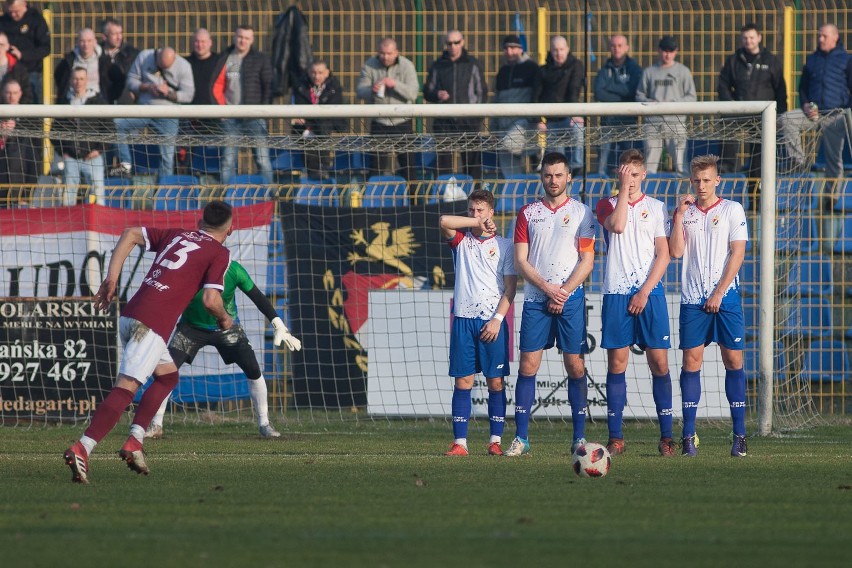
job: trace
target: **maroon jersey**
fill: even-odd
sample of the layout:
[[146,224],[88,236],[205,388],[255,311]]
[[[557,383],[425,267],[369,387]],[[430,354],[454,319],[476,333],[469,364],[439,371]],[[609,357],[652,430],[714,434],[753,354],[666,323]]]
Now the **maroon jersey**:
[[156,252],[157,256],[139,288],[124,308],[122,315],[138,320],[147,326],[167,341],[178,319],[201,287],[224,290],[224,276],[230,262],[230,251],[205,232],[176,229],[142,228],[147,250]]

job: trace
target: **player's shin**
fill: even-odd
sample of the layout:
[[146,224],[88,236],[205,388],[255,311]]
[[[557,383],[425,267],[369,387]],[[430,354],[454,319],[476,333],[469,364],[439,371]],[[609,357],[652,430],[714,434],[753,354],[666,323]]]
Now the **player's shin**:
[[122,414],[127,407],[133,400],[134,394],[128,390],[120,387],[115,387],[106,398],[98,407],[89,426],[86,430],[84,435],[96,442],[100,442],[115,426],[118,422]]
[[138,409],[134,417],[133,426],[139,426],[143,434],[147,428],[163,402],[177,385],[179,380],[179,375],[177,371],[160,375],[155,375],[153,383],[149,386],[143,395]]
[[746,436],[745,416],[746,394],[746,383],[744,369],[736,370],[726,370],[725,383],[726,396],[729,402],[734,434],[738,436]]
[[466,442],[468,430],[468,422],[471,412],[472,407],[471,390],[455,387],[453,393],[451,406],[453,425],[453,433],[456,443],[466,446]]
[[573,440],[577,440],[585,438],[585,422],[587,411],[587,390],[588,388],[585,376],[578,378],[569,378],[568,383],[568,397],[572,412]]
[[248,381],[249,392],[255,410],[258,426],[262,426],[269,424],[268,391],[265,380],[262,376],[257,379]]
[[680,385],[682,396],[683,426],[683,438],[695,435],[697,410],[701,395],[700,376],[700,371],[689,372],[682,369],[680,379]]
[[670,372],[662,376],[652,375],[652,391],[660,428],[661,438],[672,438],[673,425],[672,406],[672,386]]
[[528,432],[531,412],[535,397],[535,375],[529,376],[525,376],[519,374],[517,378],[515,396],[515,408],[516,436],[523,439],[528,439]]
[[609,439],[623,439],[622,425],[624,408],[626,404],[626,382],[625,373],[608,373],[606,379],[607,412],[607,416],[609,435]]

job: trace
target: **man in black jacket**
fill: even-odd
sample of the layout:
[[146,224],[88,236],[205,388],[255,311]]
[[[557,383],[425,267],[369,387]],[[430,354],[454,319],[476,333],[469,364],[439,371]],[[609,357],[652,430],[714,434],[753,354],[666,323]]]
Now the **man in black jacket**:
[[[35,142],[32,138],[19,135],[16,128],[21,121],[13,118],[3,118],[0,122],[0,208],[15,207],[19,205],[28,205],[33,186],[37,183],[38,175],[36,158],[37,154]],[[16,105],[20,103],[23,92],[20,84],[15,80],[9,80],[3,86],[0,96],[3,105]],[[7,117],[12,113],[11,109],[4,109],[4,113]]]
[[50,31],[44,17],[38,9],[27,6],[27,0],[5,0],[5,12],[0,19],[0,31],[5,32],[12,46],[9,52],[28,69],[33,93],[33,103],[42,103],[42,69],[43,59],[50,55],[51,49]]
[[[219,105],[251,105],[270,104],[272,100],[272,65],[269,57],[253,48],[254,32],[251,26],[242,23],[235,31],[233,45],[219,55],[217,68],[214,72],[213,97]],[[242,135],[265,139],[268,135],[268,127],[265,119],[243,119],[225,118],[222,123],[223,129],[228,136]],[[221,169],[223,182],[227,183],[236,173],[238,147],[230,145],[223,149]],[[274,181],[268,147],[255,146],[254,155],[258,171],[270,184]]]
[[[741,29],[741,47],[726,59],[720,73],[718,84],[718,93],[720,101],[776,101],[778,116],[787,111],[787,98],[786,87],[781,60],[761,45],[762,37],[756,25],[748,22]],[[738,171],[737,152],[740,145],[732,140],[722,144],[720,171],[724,173]],[[761,173],[761,159],[760,144],[749,143],[746,148],[748,177],[758,179]],[[748,205],[753,209],[758,205],[753,195]]]
[[[468,53],[462,33],[457,30],[451,30],[445,35],[445,51],[430,67],[427,80],[423,88],[423,98],[431,103],[464,104],[477,104],[486,102],[488,91],[482,67],[479,61]],[[469,137],[478,134],[482,126],[482,117],[445,117],[435,119],[433,123],[433,131],[437,134],[466,133]],[[461,154],[464,168],[464,172],[453,172],[452,162],[453,158],[451,152],[439,152],[437,167],[439,173],[466,173],[476,179],[482,178],[481,155],[479,151],[466,151]]]
[[106,81],[102,81],[101,97],[109,103],[130,104],[134,102],[130,91],[125,91],[127,76],[131,67],[139,52],[137,48],[129,44],[123,40],[123,28],[120,22],[112,18],[106,18],[101,27],[101,31],[103,40],[100,45],[101,49],[101,59],[108,64]]
[[[315,60],[310,65],[306,76],[293,89],[293,102],[297,105],[338,105],[344,103],[343,88],[341,84],[331,71],[327,63],[321,60]],[[348,123],[346,119],[338,118],[321,119],[317,118],[305,119],[297,118],[292,120],[294,133],[299,134],[307,140],[317,136],[327,135],[348,130]],[[309,178],[319,180],[327,178],[331,170],[333,153],[325,150],[305,150],[305,157],[307,173]]]
[[71,82],[72,70],[78,68],[86,69],[88,81],[87,88],[96,93],[101,93],[109,90],[109,83],[108,74],[110,65],[109,60],[101,57],[100,48],[97,44],[94,31],[89,28],[83,28],[77,33],[76,47],[65,54],[64,58],[58,63],[54,72],[54,81],[56,88],[56,102],[60,104],[67,96],[72,87]]

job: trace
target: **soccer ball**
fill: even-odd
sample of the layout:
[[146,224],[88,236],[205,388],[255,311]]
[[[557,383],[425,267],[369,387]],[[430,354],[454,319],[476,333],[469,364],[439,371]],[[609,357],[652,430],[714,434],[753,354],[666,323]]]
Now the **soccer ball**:
[[581,477],[602,477],[607,475],[609,471],[611,463],[611,457],[606,447],[600,444],[591,442],[588,442],[578,447],[572,456],[572,466],[575,473]]

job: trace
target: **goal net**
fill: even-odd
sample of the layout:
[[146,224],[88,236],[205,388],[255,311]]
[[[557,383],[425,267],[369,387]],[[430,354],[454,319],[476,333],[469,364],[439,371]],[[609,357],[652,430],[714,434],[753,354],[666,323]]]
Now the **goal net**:
[[[821,206],[833,190],[811,173],[825,116],[800,130],[793,145],[770,103],[508,105],[285,107],[76,107],[18,107],[15,120],[2,122],[4,145],[21,147],[20,167],[38,179],[14,178],[2,195],[2,287],[0,293],[0,418],[4,424],[36,420],[85,420],[112,385],[120,352],[114,328],[118,312],[95,314],[90,304],[120,230],[128,225],[195,226],[202,204],[217,197],[235,204],[238,229],[226,243],[304,346],[295,354],[272,347],[270,325],[244,295],[238,293],[239,312],[268,382],[273,419],[448,418],[453,381],[447,374],[450,311],[454,278],[452,257],[437,228],[440,214],[466,214],[466,195],[475,187],[489,187],[497,197],[496,216],[502,233],[511,236],[518,208],[541,195],[536,166],[546,150],[564,150],[576,171],[570,194],[592,206],[615,189],[613,170],[619,152],[654,138],[684,140],[685,157],[664,153],[656,172],[645,181],[646,192],[672,205],[690,187],[681,167],[693,154],[722,154],[737,173],[724,174],[718,193],[743,203],[749,213],[751,243],[741,275],[747,326],[748,403],[762,431],[802,427],[816,419],[822,398],[816,400],[808,361],[817,335],[831,325],[800,308],[832,300],[805,290],[806,282],[843,231]],[[226,365],[210,347],[181,371],[181,384],[171,397],[170,420],[249,420],[252,414],[245,377],[235,365]],[[595,267],[587,283],[589,413],[593,420],[606,417],[606,355],[600,344],[600,293],[606,248],[599,234]],[[561,356],[547,350],[538,378],[534,419],[571,419]],[[699,417],[728,421],[723,365],[716,347],[706,352]],[[637,348],[629,367],[627,418],[655,419],[649,369]],[[675,347],[678,343],[679,261],[673,261],[664,279]],[[126,262],[120,306],[135,290],[152,260],[140,252]],[[509,319],[513,337],[512,371],[506,383],[511,418],[523,295],[519,292]],[[116,119],[180,120],[177,136],[159,135],[152,124],[140,131],[116,130]],[[261,136],[224,131],[222,118],[265,121],[270,133]],[[383,117],[411,120],[412,133],[370,135],[372,120]],[[585,116],[585,125],[538,127],[538,116]],[[87,177],[86,162],[74,153],[98,148],[102,177]],[[486,417],[487,389],[479,376],[473,394],[473,416]],[[843,402],[846,386],[832,383],[817,394]],[[304,131],[297,122],[304,118],[316,124],[336,124],[334,132]],[[449,132],[434,121],[457,116],[469,129]],[[123,172],[116,144],[128,145],[131,171]],[[237,154],[229,179],[224,179],[225,147]],[[668,357],[675,385],[681,362],[676,347]],[[600,165],[601,147],[609,147],[609,164]],[[164,171],[163,162],[174,156],[171,172]],[[838,345],[819,345],[834,356]]]

